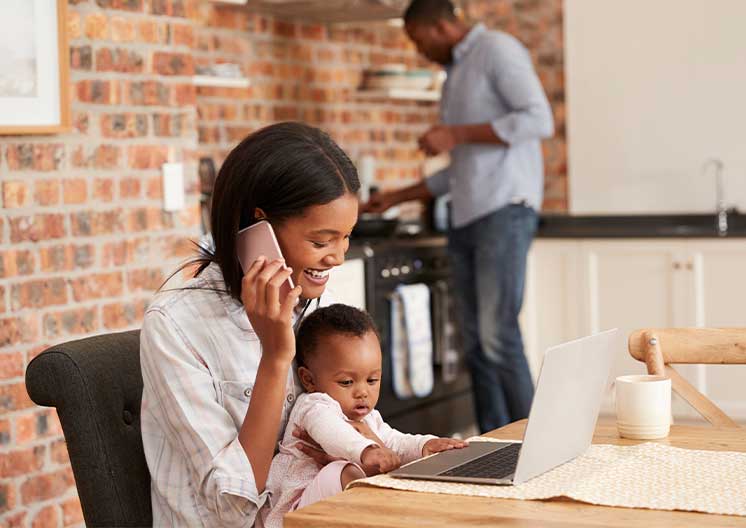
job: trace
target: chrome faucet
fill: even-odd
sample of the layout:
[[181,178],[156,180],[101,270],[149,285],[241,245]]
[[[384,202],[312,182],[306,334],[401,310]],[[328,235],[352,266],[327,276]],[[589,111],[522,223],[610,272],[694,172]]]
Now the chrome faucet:
[[707,173],[710,166],[713,166],[715,171],[716,199],[716,228],[719,236],[726,236],[728,229],[727,206],[725,201],[724,192],[723,170],[724,166],[723,162],[717,158],[711,158],[705,162],[702,172]]

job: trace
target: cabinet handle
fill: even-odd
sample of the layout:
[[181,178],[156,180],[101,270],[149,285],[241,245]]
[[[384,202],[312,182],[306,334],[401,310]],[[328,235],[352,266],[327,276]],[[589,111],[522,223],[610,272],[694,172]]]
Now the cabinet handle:
[[694,267],[692,262],[690,261],[686,263],[686,269],[689,270],[693,270]]
[[679,262],[675,262],[673,263],[673,267],[675,270],[679,270],[681,267],[681,263]]

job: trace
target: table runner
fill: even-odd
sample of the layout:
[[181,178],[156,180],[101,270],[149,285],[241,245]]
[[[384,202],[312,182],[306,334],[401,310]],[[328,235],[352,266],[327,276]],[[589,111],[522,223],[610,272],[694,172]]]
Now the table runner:
[[[586,503],[609,506],[666,510],[677,510],[746,516],[746,453],[738,452],[693,450],[674,447],[656,443],[644,443],[632,446],[622,446],[599,444],[592,445],[583,455],[544,474],[517,486],[499,486],[403,479],[380,475],[352,482],[349,487],[368,485],[403,490],[525,500],[550,498],[564,496]],[[474,437],[472,441],[502,441],[491,437]]]

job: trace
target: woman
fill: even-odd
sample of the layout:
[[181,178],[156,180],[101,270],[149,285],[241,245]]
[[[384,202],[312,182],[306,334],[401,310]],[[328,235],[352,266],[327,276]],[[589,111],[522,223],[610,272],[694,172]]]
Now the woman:
[[[141,334],[141,361],[144,384],[141,421],[144,449],[152,480],[151,490],[154,526],[252,526],[267,499],[265,486],[270,464],[296,394],[302,389],[295,384],[291,367],[295,351],[294,324],[316,307],[329,304],[324,294],[329,269],[342,264],[349,242],[349,235],[357,219],[359,182],[353,165],[341,149],[322,131],[297,123],[281,123],[259,130],[242,141],[227,157],[215,183],[211,219],[214,250],[201,252],[197,275],[182,288],[160,293],[146,312]],[[237,257],[236,232],[260,219],[267,219],[274,228],[287,268],[279,261],[258,260],[243,274]],[[279,286],[291,275],[296,286],[281,304],[278,298]]]

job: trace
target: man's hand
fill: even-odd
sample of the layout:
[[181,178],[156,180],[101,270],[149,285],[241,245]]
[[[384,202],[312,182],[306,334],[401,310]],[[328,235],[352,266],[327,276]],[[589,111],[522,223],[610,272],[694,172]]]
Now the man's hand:
[[458,136],[455,128],[447,125],[436,125],[428,130],[418,141],[420,148],[429,156],[434,156],[446,152],[450,152],[458,143]]
[[395,192],[377,192],[370,195],[369,201],[361,206],[360,211],[362,213],[382,213],[398,203],[398,202]]
[[422,450],[422,455],[425,456],[444,451],[454,449],[460,449],[468,446],[468,443],[464,441],[450,438],[434,438],[425,443]]
[[401,466],[401,461],[398,455],[388,448],[375,446],[367,446],[364,450],[361,456],[362,467],[367,476],[371,476],[391,471]]

